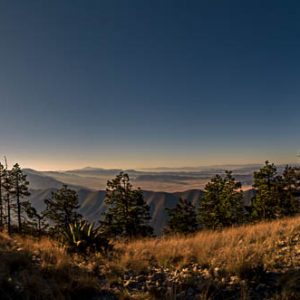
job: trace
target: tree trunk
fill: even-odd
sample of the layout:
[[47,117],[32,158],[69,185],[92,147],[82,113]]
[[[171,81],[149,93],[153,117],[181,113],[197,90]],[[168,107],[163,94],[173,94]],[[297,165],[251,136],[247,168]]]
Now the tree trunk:
[[2,229],[3,225],[3,208],[2,193],[2,178],[0,173],[0,229]]
[[22,229],[21,216],[21,208],[20,199],[19,184],[17,179],[16,195],[17,197],[17,207],[18,223],[18,229],[20,233]]
[[41,230],[41,220],[38,216],[38,233],[40,236]]
[[8,193],[7,196],[7,219],[8,233],[10,236],[11,232],[11,214],[10,201],[10,197]]

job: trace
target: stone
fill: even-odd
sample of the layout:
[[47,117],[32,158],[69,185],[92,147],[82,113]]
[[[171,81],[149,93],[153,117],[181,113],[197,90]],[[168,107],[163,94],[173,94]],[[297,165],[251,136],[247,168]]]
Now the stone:
[[131,289],[136,289],[138,287],[138,283],[134,280],[128,279],[130,280],[124,281],[126,282],[122,285],[126,288]]

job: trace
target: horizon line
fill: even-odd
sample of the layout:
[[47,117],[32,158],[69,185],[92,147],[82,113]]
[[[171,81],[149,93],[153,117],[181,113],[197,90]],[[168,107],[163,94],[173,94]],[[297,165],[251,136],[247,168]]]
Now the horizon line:
[[[197,169],[209,168],[213,169],[220,168],[228,166],[233,167],[258,166],[263,165],[265,161],[270,161],[268,162],[273,163],[273,162],[268,160],[264,160],[264,162],[246,163],[234,163],[214,164],[208,165],[188,166],[184,166],[174,167],[170,166],[152,167],[146,168],[148,167],[136,167],[130,168],[112,167],[110,168],[106,167],[106,168],[98,166],[91,167],[91,166],[69,168],[65,169],[46,169],[42,170],[38,168],[24,167],[21,168],[23,169],[31,169],[35,171],[50,172],[63,172],[81,170],[87,169],[106,170],[116,170],[127,171],[131,170],[136,171],[145,171],[174,170]],[[295,162],[275,163],[274,162],[275,166],[291,165],[300,164],[299,162]]]

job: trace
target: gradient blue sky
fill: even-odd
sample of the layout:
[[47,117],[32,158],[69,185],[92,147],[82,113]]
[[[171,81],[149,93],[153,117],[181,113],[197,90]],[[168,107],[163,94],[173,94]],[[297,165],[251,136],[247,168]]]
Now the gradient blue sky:
[[87,166],[135,168],[165,166],[190,166],[216,164],[263,162],[266,158],[277,163],[297,161],[296,155],[300,147],[299,130],[300,126],[300,1],[139,1],[98,1],[57,0],[45,1],[21,1],[0,1],[0,138],[0,156],[7,155],[10,161],[19,161],[23,166],[41,169],[62,169]]

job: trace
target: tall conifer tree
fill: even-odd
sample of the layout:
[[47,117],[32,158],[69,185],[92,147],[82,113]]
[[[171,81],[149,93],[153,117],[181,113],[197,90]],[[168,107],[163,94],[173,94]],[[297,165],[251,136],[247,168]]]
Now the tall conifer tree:
[[52,192],[50,198],[45,200],[46,208],[43,213],[50,221],[55,234],[56,233],[59,233],[66,228],[71,224],[80,220],[82,216],[78,212],[79,206],[80,208],[79,202],[78,195],[75,190],[69,189],[67,185],[63,185],[63,187],[55,192]]
[[300,170],[298,167],[294,167],[290,166],[287,165],[284,170],[282,176],[282,183],[281,196],[280,207],[281,205],[283,215],[293,215],[299,212],[300,210],[300,203],[299,199],[300,193]]
[[27,202],[29,201],[24,201],[24,197],[26,197],[30,196],[29,187],[29,182],[27,181],[27,177],[23,172],[20,167],[19,164],[16,163],[13,167],[10,174],[11,174],[11,179],[13,187],[12,194],[15,198],[16,199],[16,203],[14,206],[15,209],[17,214],[18,230],[21,231],[22,229],[22,213],[27,211],[25,210]]
[[200,201],[198,212],[198,221],[201,228],[215,229],[242,223],[244,218],[243,192],[241,190],[241,183],[236,181],[232,175],[232,171],[225,171],[225,176],[218,175],[214,176],[209,183],[205,186],[204,197]]
[[106,212],[104,214],[104,220],[100,221],[100,223],[105,233],[109,236],[116,237],[118,236],[131,238],[152,235],[153,231],[152,227],[149,225],[150,217],[149,207],[144,200],[143,194],[140,189],[133,189],[128,174],[122,172],[114,179],[107,182],[107,185],[105,202],[108,207]]
[[3,198],[4,194],[4,190],[3,186],[4,182],[4,178],[5,172],[3,164],[2,165],[0,161],[0,229],[2,229],[4,224],[4,200]]
[[6,168],[4,170],[4,177],[3,184],[4,194],[6,205],[6,219],[8,234],[11,234],[12,230],[12,217],[11,219],[12,213],[11,215],[12,209],[12,204],[13,184],[12,180],[11,171]]
[[271,219],[282,216],[281,200],[283,191],[282,188],[283,184],[282,177],[278,175],[276,166],[274,164],[270,164],[269,161],[266,161],[264,166],[258,171],[254,173],[254,182],[253,186],[256,192],[255,196],[252,200],[252,217],[255,219]]
[[185,199],[180,198],[177,204],[174,208],[167,208],[166,210],[168,214],[168,219],[167,226],[165,230],[167,234],[177,233],[182,234],[194,233],[198,228],[197,221],[197,216],[195,206],[189,201]]

